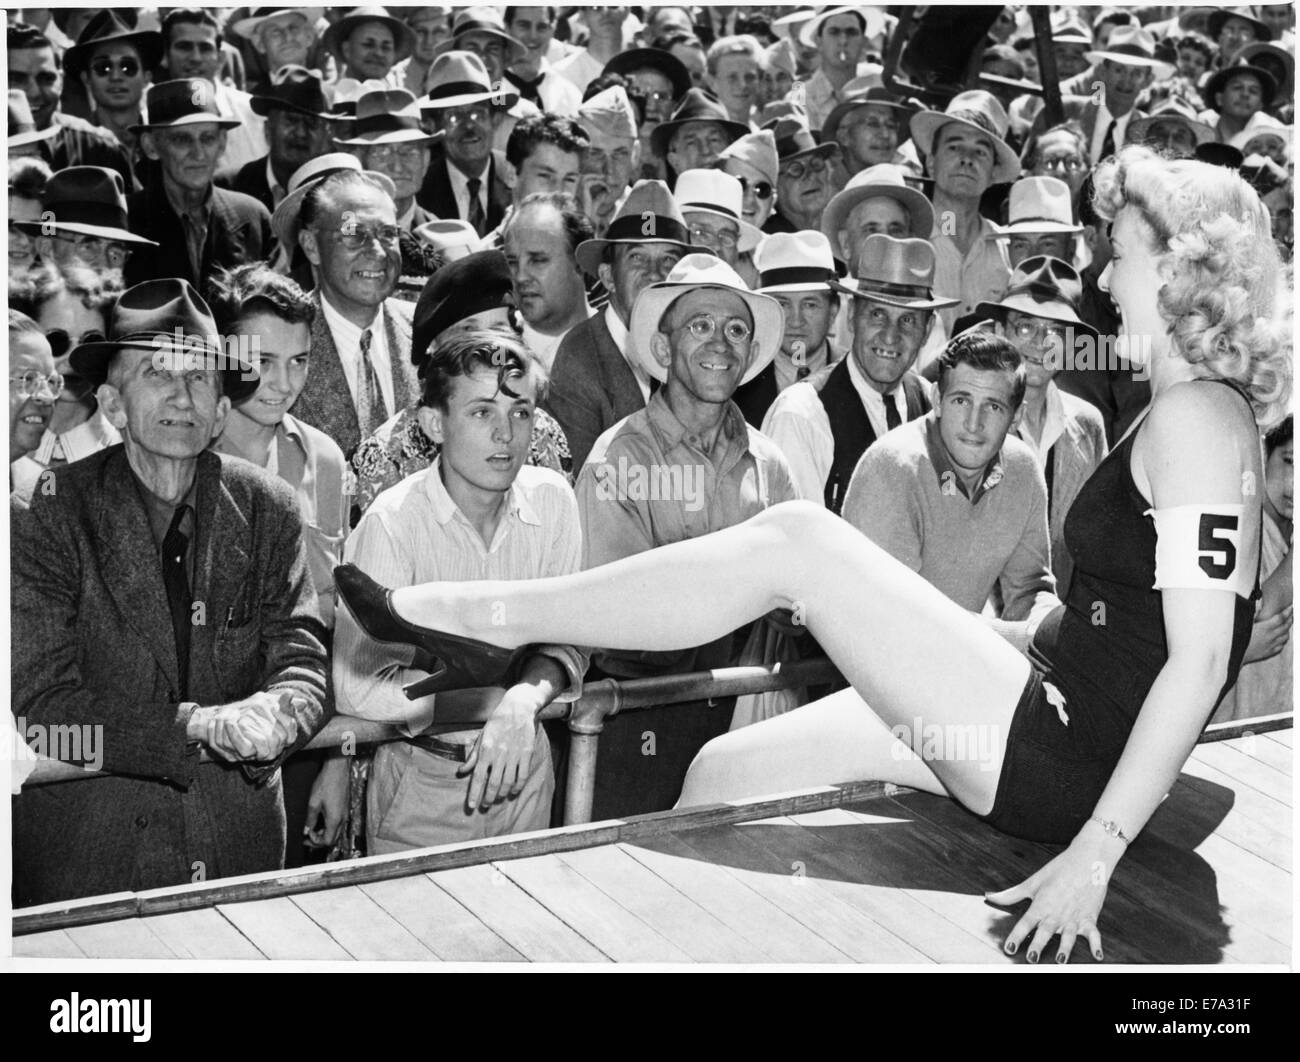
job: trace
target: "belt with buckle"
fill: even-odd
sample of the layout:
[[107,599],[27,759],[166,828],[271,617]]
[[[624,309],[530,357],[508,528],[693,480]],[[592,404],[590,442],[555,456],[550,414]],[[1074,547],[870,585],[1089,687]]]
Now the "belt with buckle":
[[404,738],[408,743],[431,754],[454,762],[463,763],[468,760],[470,746],[454,742],[443,740],[433,735],[420,734]]

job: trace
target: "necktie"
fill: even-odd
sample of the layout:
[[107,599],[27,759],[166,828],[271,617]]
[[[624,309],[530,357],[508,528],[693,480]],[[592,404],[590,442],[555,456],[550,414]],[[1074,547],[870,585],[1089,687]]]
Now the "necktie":
[[387,412],[379,379],[370,356],[372,340],[372,331],[367,329],[362,332],[360,340],[360,363],[359,411],[360,431],[363,439],[367,437],[385,422]]
[[902,421],[897,409],[895,401],[895,395],[891,393],[882,395],[885,407],[887,430],[891,430],[901,425]]
[[170,525],[162,541],[162,573],[172,620],[180,684],[180,699],[187,699],[191,623],[190,614],[192,606],[186,559],[189,538],[180,528],[189,506],[181,505],[175,511]]
[[505,73],[505,78],[518,89],[522,98],[536,104],[540,109],[544,109],[540,98],[539,89],[545,75],[543,74],[532,80],[526,79],[508,70]]
[[1096,162],[1101,163],[1099,162],[1115,154],[1115,133],[1118,119],[1112,118],[1102,142],[1101,151],[1099,156]]
[[466,220],[475,230],[480,237],[485,235],[486,217],[479,195],[482,184],[480,178],[470,178],[467,183],[467,188],[469,196],[469,205]]

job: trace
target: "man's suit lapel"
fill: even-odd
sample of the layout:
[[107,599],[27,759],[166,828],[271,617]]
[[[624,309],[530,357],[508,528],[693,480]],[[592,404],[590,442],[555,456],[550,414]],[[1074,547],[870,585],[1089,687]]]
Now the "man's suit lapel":
[[399,304],[397,300],[390,299],[385,302],[384,315],[387,345],[394,386],[394,413],[400,412],[414,403],[416,382],[411,361],[412,335],[412,321],[396,308]]
[[[195,602],[203,602],[208,609],[216,609],[237,598],[250,566],[250,558],[243,545],[248,539],[248,522],[220,478],[221,458],[206,450],[199,458],[196,498],[197,514],[197,537],[192,595]],[[210,613],[206,617],[207,625],[220,625],[227,617]],[[214,553],[218,542],[221,550],[220,563],[216,563]]]
[[124,451],[120,450],[103,465],[103,504],[100,509],[96,541],[102,554],[98,569],[124,620],[143,640],[174,687],[179,689],[179,675],[170,610],[158,555],[146,511]]
[[[645,407],[645,400],[641,388],[625,357],[618,347],[606,323],[604,310],[595,315],[594,326],[596,333],[596,349],[609,384],[609,392],[614,401],[615,409],[630,408],[634,411]],[[629,331],[628,342],[633,342]]]
[[312,327],[312,344],[307,386],[295,407],[295,416],[331,435],[347,455],[359,443],[360,425],[334,341],[325,317],[320,294],[318,290],[313,296],[316,312]]

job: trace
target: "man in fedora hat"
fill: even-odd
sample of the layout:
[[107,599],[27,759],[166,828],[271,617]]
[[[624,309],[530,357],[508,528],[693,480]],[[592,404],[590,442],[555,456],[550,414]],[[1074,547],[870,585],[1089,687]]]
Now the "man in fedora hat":
[[167,277],[182,278],[201,289],[218,267],[226,268],[268,257],[272,243],[270,211],[249,195],[214,186],[214,175],[227,143],[226,130],[237,125],[237,119],[222,117],[218,111],[212,82],[198,77],[163,82],[150,88],[147,98],[148,121],[137,128],[145,155],[159,164],[161,187],[136,193],[127,199],[132,230],[155,242],[155,246],[137,252],[126,266],[128,284]]
[[316,24],[319,17],[319,9],[281,6],[253,7],[249,15],[227,26],[230,33],[250,43],[251,47],[242,48],[250,91],[255,95],[272,84],[272,76],[284,66],[297,66],[310,69],[329,63],[328,55],[320,55]]
[[994,225],[979,212],[980,199],[991,185],[1014,182],[1020,170],[1019,159],[1005,141],[1009,120],[999,101],[984,90],[973,90],[955,95],[944,111],[925,110],[913,116],[910,123],[912,138],[934,181],[935,226],[930,237],[937,260],[935,289],[954,302],[940,314],[949,335],[958,315],[970,312],[979,301],[999,295],[1005,287],[1010,270],[1006,249]]
[[898,166],[883,163],[858,172],[831,200],[821,218],[820,228],[838,258],[845,263],[858,262],[866,237],[879,233],[899,239],[909,237],[928,239],[934,227],[934,211],[929,201],[918,191],[908,185],[906,172]]
[[937,319],[936,311],[954,302],[934,295],[935,253],[928,241],[914,238],[900,239],[878,234],[867,237],[856,267],[856,278],[834,286],[851,297],[852,346],[847,357],[783,391],[771,406],[763,425],[763,433],[776,441],[789,460],[800,496],[840,513],[851,474],[863,452],[880,437],[903,422],[916,419],[931,409],[927,385],[911,370]]
[[1170,158],[1192,158],[1197,147],[1215,140],[1215,130],[1199,119],[1197,111],[1185,100],[1178,96],[1171,96],[1154,108],[1149,115],[1131,122],[1126,133],[1128,142],[1145,144]]
[[356,119],[349,138],[334,140],[337,146],[352,150],[358,157],[364,169],[384,174],[394,183],[398,227],[409,232],[435,217],[416,202],[416,196],[423,183],[430,165],[432,145],[442,139],[443,133],[430,134],[422,127],[417,99],[404,88],[391,88],[364,93],[358,100]]
[[494,150],[493,141],[502,106],[517,99],[517,94],[494,87],[481,59],[473,53],[453,50],[439,55],[429,71],[429,91],[419,105],[444,137],[433,153],[426,177],[416,199],[437,218],[467,220],[482,237],[500,225],[512,195],[506,177],[506,158]]
[[158,246],[153,240],[130,230],[128,204],[120,174],[104,167],[81,166],[64,168],[49,178],[41,194],[41,220],[13,223],[19,231],[34,239],[35,250],[42,261],[53,265],[65,289],[81,294],[96,293],[96,305],[126,288],[125,273],[131,256]]
[[1074,567],[1064,536],[1064,520],[1080,489],[1108,453],[1105,430],[1100,412],[1086,400],[1060,390],[1053,380],[1062,369],[1073,368],[1076,353],[1091,344],[1096,362],[1099,334],[1077,314],[1083,283],[1074,268],[1059,258],[1034,256],[1017,264],[1007,291],[998,302],[981,304],[978,315],[994,320],[996,332],[1018,349],[1025,367],[1026,391],[1014,432],[1029,445],[1046,476],[1052,569],[1059,587],[1068,588]]
[[823,143],[837,143],[840,147],[843,166],[850,177],[871,166],[897,163],[899,144],[905,140],[909,119],[916,109],[901,102],[884,88],[877,74],[848,82],[843,91],[844,100],[831,110],[821,130]]
[[1217,141],[1227,144],[1244,129],[1254,115],[1271,107],[1277,91],[1277,85],[1272,75],[1262,68],[1244,63],[1237,63],[1220,69],[1204,86],[1203,97],[1210,109],[1203,116],[1204,120],[1214,125]]
[[235,170],[266,153],[267,148],[263,118],[251,109],[251,95],[229,83],[221,76],[225,45],[220,38],[220,27],[214,15],[203,8],[182,8],[170,9],[161,23],[163,50],[162,68],[167,73],[163,80],[204,78],[212,84],[217,115],[231,121],[221,164],[223,169]]
[[760,427],[770,407],[782,391],[837,361],[843,352],[832,348],[830,336],[839,302],[839,293],[831,286],[837,275],[830,245],[822,233],[802,232],[793,234],[775,234],[764,241],[755,260],[759,270],[759,291],[774,298],[783,309],[784,325],[780,350],[763,371],[739,388],[734,398],[749,424]]
[[582,158],[582,174],[579,181],[578,197],[592,221],[598,236],[603,234],[628,193],[634,176],[640,168],[642,146],[639,138],[636,112],[624,87],[612,86],[586,100],[578,110],[577,119],[589,138],[589,144]]
[[392,297],[401,274],[401,231],[387,178],[342,168],[309,185],[300,202],[298,240],[314,271],[316,312],[312,324],[311,375],[291,413],[333,437],[349,459],[360,441],[413,401],[419,389],[411,359],[412,303]]
[[818,143],[812,134],[805,116],[799,112],[776,119],[768,125],[774,133],[779,161],[777,205],[763,229],[768,233],[816,230],[834,192],[834,162],[839,156],[838,144]]
[[130,151],[135,150],[136,138],[128,129],[140,122],[144,93],[161,55],[161,36],[157,32],[132,29],[114,9],[97,13],[82,31],[75,46],[64,54],[64,76],[79,79],[93,105],[96,122],[111,132]]
[[990,331],[974,330],[952,339],[943,353],[935,409],[888,434],[865,452],[851,478],[843,511],[844,519],[959,605],[978,616],[996,593],[1001,606],[991,626],[1023,651],[1037,625],[1060,604],[1049,562],[1047,498],[1043,475],[1030,447],[1012,435],[1025,390],[1025,369],[1014,345]]
[[266,156],[247,163],[228,178],[228,187],[258,200],[273,212],[287,193],[290,176],[306,163],[322,154],[328,145],[328,127],[329,109],[319,77],[313,72],[298,66],[290,66],[276,71],[271,84],[252,96],[252,110],[266,119],[266,133],[269,149]]
[[[796,498],[787,463],[777,447],[747,423],[733,400],[737,387],[764,371],[781,343],[782,315],[776,300],[749,290],[735,272],[715,256],[695,253],[685,256],[663,281],[646,287],[637,298],[631,318],[629,351],[647,375],[663,384],[642,408],[601,434],[575,483],[582,526],[584,569],[739,524],[772,505]],[[660,710],[602,734],[603,772],[622,792],[597,795],[597,805],[613,797],[644,811],[675,800],[688,761],[701,746],[728,726],[732,712],[677,711]],[[738,660],[731,635],[703,646],[669,653],[597,651],[592,662],[603,674],[627,678],[729,666]],[[673,733],[652,764],[641,755],[642,733],[662,725]]]
[[606,309],[572,328],[557,350],[545,407],[563,426],[576,467],[580,467],[598,436],[614,424],[645,406],[657,384],[631,351],[628,329],[635,300],[646,287],[664,279],[683,255],[695,249],[679,206],[661,181],[639,181],[601,238],[586,241],[577,248],[576,261],[589,276],[597,276],[610,297]]
[[1007,239],[1009,260],[1013,269],[1026,259],[1038,256],[1049,256],[1069,263],[1074,258],[1075,242],[1082,229],[1073,219],[1070,187],[1065,182],[1049,176],[1023,178],[1012,185],[1009,196],[1008,224],[1001,230]]
[[[28,102],[34,131],[43,135],[32,140],[36,152],[54,171],[71,166],[97,166],[110,168],[121,174],[125,187],[134,190],[136,181],[128,152],[108,130],[97,127],[82,119],[62,112],[60,108],[63,74],[51,42],[39,31],[23,23],[10,22],[7,28],[7,61],[10,89],[22,90]],[[54,133],[44,136],[52,128]]]
[[730,143],[752,131],[748,126],[730,120],[724,107],[705,90],[691,88],[669,120],[657,126],[650,135],[653,153],[667,162],[670,179],[688,169],[703,168],[712,164]]
[[743,193],[740,180],[718,169],[697,169],[686,171],[679,176],[673,192],[689,230],[692,244],[715,254],[734,269],[738,269],[741,257],[753,252],[763,238],[762,231],[742,218]]
[[52,473],[57,489],[36,492],[31,509],[12,521],[14,712],[46,726],[99,727],[104,775],[66,787],[27,790],[14,804],[14,901],[19,906],[105,893],[144,890],[282,867],[286,828],[278,764],[310,739],[327,718],[325,633],[314,600],[299,508],[289,486],[253,465],[209,451],[232,402],[257,388],[257,375],[246,355],[220,341],[209,307],[185,281],[149,281],[126,291],[114,306],[108,340],[80,345],[70,356],[75,372],[94,381],[99,401],[124,441]]
[[1273,32],[1269,25],[1258,17],[1249,7],[1220,8],[1209,15],[1206,26],[1207,35],[1217,43],[1222,64],[1226,66],[1234,62],[1239,51],[1248,44],[1258,41],[1266,42],[1273,39]]
[[385,8],[378,6],[361,6],[353,9],[329,27],[323,38],[324,47],[336,57],[340,65],[340,77],[350,77],[358,80],[379,79],[395,85],[390,76],[394,65],[411,54],[414,44],[415,34],[405,22],[391,16]]

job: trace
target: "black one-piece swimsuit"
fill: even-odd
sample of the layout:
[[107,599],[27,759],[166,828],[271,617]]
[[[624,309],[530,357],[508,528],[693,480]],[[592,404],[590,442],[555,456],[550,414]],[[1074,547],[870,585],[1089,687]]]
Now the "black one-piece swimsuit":
[[[1148,693],[1168,656],[1160,591],[1154,589],[1156,534],[1153,519],[1143,514],[1151,507],[1136,488],[1130,469],[1132,448],[1138,432],[1134,430],[1101,464],[1080,491],[1065,520],[1065,540],[1076,566],[1064,605],[1048,615],[1038,629],[1029,653],[1034,669],[1012,721],[994,807],[985,820],[1004,832],[1037,841],[1068,843],[1090,817],[1118,761]],[[1259,590],[1258,569],[1252,598],[1237,596],[1228,677],[1215,703],[1234,685],[1250,637]]]

